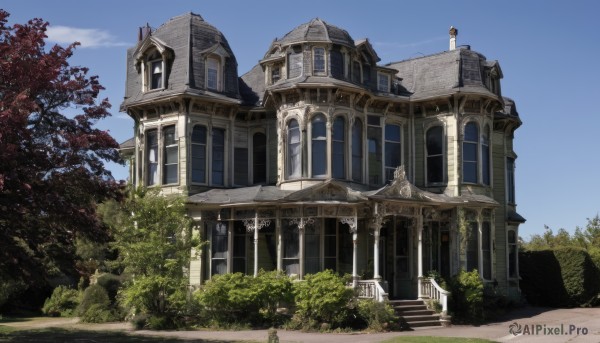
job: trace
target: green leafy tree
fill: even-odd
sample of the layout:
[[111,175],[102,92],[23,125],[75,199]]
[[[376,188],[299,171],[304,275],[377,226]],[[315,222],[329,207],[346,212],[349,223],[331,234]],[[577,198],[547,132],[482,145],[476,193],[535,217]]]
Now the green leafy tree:
[[186,271],[189,265],[190,249],[198,243],[191,235],[192,220],[186,214],[184,196],[164,196],[159,194],[157,190],[138,190],[123,205],[120,219],[121,225],[113,228],[115,237],[114,247],[119,251],[119,260],[128,278],[121,293],[120,301],[127,307],[134,309],[136,312],[158,317],[175,318],[185,310],[188,281]]

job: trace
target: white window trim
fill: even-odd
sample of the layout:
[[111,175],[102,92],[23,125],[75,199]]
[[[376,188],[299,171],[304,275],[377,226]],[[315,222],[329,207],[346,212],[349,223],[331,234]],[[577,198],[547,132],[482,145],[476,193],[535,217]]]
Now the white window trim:
[[[181,158],[178,134],[178,121],[174,121],[155,126],[149,126],[144,129],[144,142],[142,171],[143,177],[143,186],[150,187],[175,186],[181,183],[179,171],[181,167]],[[174,126],[175,130],[175,136],[178,148],[177,166],[178,165],[177,171],[178,179],[177,183],[164,184],[164,175],[163,170],[165,158],[165,148],[166,150],[164,135],[164,128]],[[148,150],[147,131],[156,130],[157,138],[157,183],[150,185],[148,183]]]
[[[310,115],[308,128],[307,139],[310,143],[307,148],[308,152],[308,157],[307,161],[309,174],[311,178],[320,179],[331,177],[331,138],[330,127],[329,120],[328,116],[324,113],[320,112],[315,112]],[[313,120],[319,115],[324,118],[325,130],[325,150],[326,148],[325,157],[325,174],[313,174],[313,167],[312,163],[313,159]]]
[[[207,155],[208,157],[207,181],[210,186],[221,187],[226,187],[229,185],[228,178],[229,173],[228,172],[229,161],[228,156],[229,138],[229,132],[225,126],[211,125],[207,127],[211,130],[207,134],[207,147],[208,151]],[[220,129],[224,131],[223,146],[223,184],[215,184],[213,181],[213,129]]]
[[[285,150],[283,154],[284,158],[283,164],[284,174],[284,180],[297,180],[302,178],[302,171],[303,151],[302,147],[304,143],[303,141],[302,128],[301,121],[294,116],[290,118],[285,122],[284,131],[284,136]],[[298,126],[299,136],[300,151],[299,155],[300,159],[299,164],[299,171],[297,175],[292,175],[290,169],[291,161],[291,157],[289,153],[289,127],[292,120],[295,120]]]
[[[389,74],[380,72],[377,72],[377,90],[381,92],[385,92],[388,93],[390,92],[390,88],[391,78]],[[381,82],[384,77],[387,78],[385,89],[381,89]]]
[[[205,60],[205,89],[213,91],[221,92],[223,88],[222,86],[223,72],[223,64],[224,60],[222,56],[214,55],[208,55]],[[209,88],[209,60],[213,60],[217,62],[217,83],[216,88]]]
[[[162,141],[162,146],[160,147],[163,154],[162,159],[162,167],[167,167],[166,166],[166,151],[168,147],[175,146],[177,147],[177,169],[176,173],[177,177],[177,182],[171,183],[165,183],[165,177],[164,168],[163,169],[161,177],[162,185],[169,186],[175,186],[180,184],[180,152],[178,132],[177,127],[177,123],[166,125],[161,126],[161,135],[160,137]],[[174,140],[176,142],[171,145],[167,146],[164,133],[165,129],[173,126],[174,132]]]

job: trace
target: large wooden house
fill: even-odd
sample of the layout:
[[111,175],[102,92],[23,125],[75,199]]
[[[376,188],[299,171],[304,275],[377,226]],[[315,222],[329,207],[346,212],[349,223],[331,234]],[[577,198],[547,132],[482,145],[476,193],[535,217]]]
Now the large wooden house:
[[391,298],[416,299],[431,291],[427,276],[433,270],[446,277],[463,270],[477,269],[486,284],[511,297],[519,297],[518,246],[518,226],[525,220],[516,212],[513,135],[521,123],[514,102],[501,94],[501,65],[466,46],[456,46],[456,29],[450,28],[450,50],[383,65],[377,64],[380,60],[369,40],[354,40],[347,31],[317,18],[299,26],[272,42],[261,61],[245,75],[238,77],[236,58],[223,34],[197,14],[190,13],[175,17],[156,29],[141,28],[138,43],[127,51],[127,75],[125,99],[120,107],[135,121],[134,138],[121,145],[121,152],[131,160],[130,180],[135,186],[159,187],[164,194],[177,193],[186,194],[189,213],[196,221],[199,232],[210,244],[195,254],[189,270],[190,285],[199,285],[216,274],[238,272],[253,274],[260,270],[281,270],[300,279],[308,274],[328,269],[344,274],[349,272],[366,293],[383,288]]

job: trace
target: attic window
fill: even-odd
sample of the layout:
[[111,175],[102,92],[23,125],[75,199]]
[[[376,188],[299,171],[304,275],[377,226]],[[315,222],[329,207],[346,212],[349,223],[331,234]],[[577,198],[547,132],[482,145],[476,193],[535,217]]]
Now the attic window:
[[377,90],[381,92],[389,92],[390,88],[390,80],[389,75],[381,73],[378,73],[378,79]]
[[280,80],[281,76],[281,66],[279,65],[274,65],[273,67],[272,65],[271,76],[271,83],[273,84]]
[[164,88],[165,82],[165,62],[163,56],[155,49],[148,57],[146,61],[146,69],[147,71],[146,76],[148,80],[146,84],[147,90],[151,90],[160,89]]
[[320,74],[324,74],[326,69],[325,64],[325,50],[324,48],[316,47],[318,48],[314,48],[313,53],[313,73],[316,75]]
[[207,59],[206,66],[206,87],[209,89],[219,91],[220,76],[219,78],[220,72],[219,74],[220,66],[220,60],[211,57]]

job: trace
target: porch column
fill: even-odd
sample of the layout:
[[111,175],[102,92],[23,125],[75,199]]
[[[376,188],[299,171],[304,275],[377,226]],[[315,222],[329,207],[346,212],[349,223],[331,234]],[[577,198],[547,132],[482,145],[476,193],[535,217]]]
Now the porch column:
[[417,259],[418,263],[418,298],[421,299],[423,298],[422,286],[423,272],[423,223],[422,208],[419,207],[416,212],[417,216],[416,217],[416,222],[418,237],[418,249],[417,253],[418,257]]
[[264,227],[270,225],[270,220],[259,220],[258,216],[258,212],[256,210],[254,220],[244,220],[243,222],[248,232],[254,232],[254,241],[253,239],[254,247],[254,277],[256,277],[258,273],[258,241],[259,237],[257,232]]
[[276,225],[277,253],[276,252],[277,258],[277,270],[279,271],[283,271],[283,254],[282,237],[282,233],[281,220],[279,211],[277,211]]
[[358,257],[357,256],[358,252],[357,245],[357,211],[358,210],[354,209],[354,217],[344,217],[339,220],[343,224],[348,224],[350,233],[352,233],[353,249],[353,255],[352,280],[352,284],[355,289],[358,283],[359,276],[357,270],[357,261]]
[[307,218],[301,217],[299,218],[292,219],[288,222],[291,224],[296,224],[298,228],[299,232],[299,270],[300,268],[299,274],[299,278],[303,280],[304,272],[304,254],[305,250],[304,246],[305,226],[308,224],[314,224],[314,218]]
[[373,274],[373,278],[378,281],[381,281],[382,277],[379,274],[379,244],[380,232],[383,222],[384,214],[384,210],[379,210],[379,204],[375,203],[373,218],[371,222],[371,226],[374,231],[374,244],[373,249],[374,247],[373,266],[374,269]]

